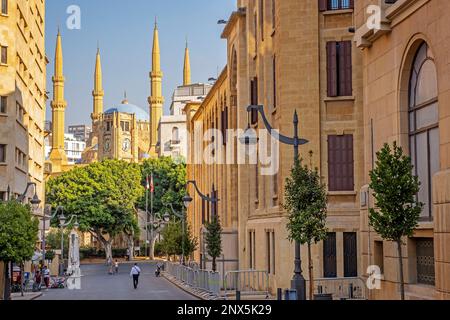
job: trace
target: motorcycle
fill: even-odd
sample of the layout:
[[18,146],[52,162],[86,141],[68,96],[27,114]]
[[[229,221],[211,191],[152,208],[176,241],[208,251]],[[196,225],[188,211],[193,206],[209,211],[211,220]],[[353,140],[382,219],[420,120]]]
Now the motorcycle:
[[155,271],[155,275],[156,277],[160,277],[161,271],[161,267],[158,265]]

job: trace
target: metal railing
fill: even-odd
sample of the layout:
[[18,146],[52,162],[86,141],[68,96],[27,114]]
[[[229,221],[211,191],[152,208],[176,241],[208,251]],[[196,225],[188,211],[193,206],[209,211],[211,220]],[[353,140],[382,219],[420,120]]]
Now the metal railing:
[[264,295],[268,298],[270,294],[269,283],[269,275],[267,271],[251,270],[243,270],[239,271],[230,271],[226,273],[223,286],[225,292],[225,296],[229,296],[235,294],[236,292],[240,292],[241,296],[248,295],[253,296]]
[[211,271],[190,268],[190,267],[170,262],[165,262],[165,271],[177,279],[183,282],[193,288],[203,290],[215,295],[220,296],[220,277],[219,273]]
[[314,288],[315,294],[332,294],[334,300],[345,299],[359,299],[364,300],[368,298],[367,288],[365,283],[362,279],[354,277],[356,278],[320,278],[314,280]]

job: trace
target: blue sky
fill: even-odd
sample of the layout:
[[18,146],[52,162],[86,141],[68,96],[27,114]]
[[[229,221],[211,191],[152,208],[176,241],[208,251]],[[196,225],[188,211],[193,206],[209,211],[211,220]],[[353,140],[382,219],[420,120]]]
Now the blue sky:
[[[226,43],[220,37],[224,25],[217,25],[218,20],[227,19],[236,6],[236,0],[132,0],[128,1],[118,0],[46,0],[46,49],[50,62],[47,69],[47,89],[50,93],[50,101],[53,95],[51,78],[53,74],[54,51],[58,24],[63,38],[64,74],[66,78],[65,91],[68,107],[66,111],[66,125],[91,123],[93,79],[97,41],[100,45],[103,71],[103,82],[105,93],[105,109],[121,101],[126,89],[129,102],[148,109],[147,98],[150,94],[149,72],[151,67],[151,54],[154,20],[158,17],[161,52],[161,63],[164,74],[163,89],[166,101],[165,112],[167,113],[173,91],[182,81],[183,59],[186,35],[189,41],[192,75],[192,82],[207,82],[208,78],[216,76],[226,64]],[[81,30],[69,30],[66,26],[66,21],[69,16],[66,11],[70,5],[78,5],[81,10]],[[51,120],[51,108],[47,107],[47,119]]]

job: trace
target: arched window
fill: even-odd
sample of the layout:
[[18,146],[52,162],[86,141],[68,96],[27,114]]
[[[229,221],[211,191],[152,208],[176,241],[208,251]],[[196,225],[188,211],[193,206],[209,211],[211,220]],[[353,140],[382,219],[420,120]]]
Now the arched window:
[[176,127],[175,126],[172,130],[172,141],[174,142],[178,142],[179,140],[179,129]]
[[418,196],[419,200],[425,204],[421,217],[422,220],[432,220],[433,215],[432,196],[432,176],[440,170],[439,139],[438,87],[437,84],[437,75],[436,68],[433,56],[427,44],[423,43],[418,50],[415,58],[413,62],[409,86],[409,121],[410,151],[414,167],[414,173],[419,177],[421,184],[421,188]]

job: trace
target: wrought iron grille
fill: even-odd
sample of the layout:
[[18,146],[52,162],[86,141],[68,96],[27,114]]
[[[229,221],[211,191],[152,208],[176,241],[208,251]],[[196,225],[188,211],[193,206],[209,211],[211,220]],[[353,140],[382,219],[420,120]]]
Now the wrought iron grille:
[[435,286],[435,273],[434,250],[434,246],[433,239],[417,239],[416,242],[417,269],[417,279],[418,283],[422,284],[431,285]]

